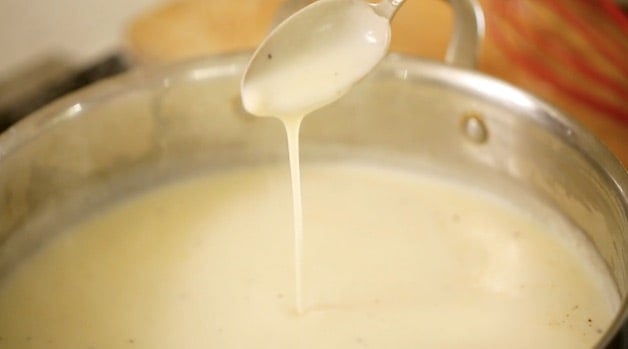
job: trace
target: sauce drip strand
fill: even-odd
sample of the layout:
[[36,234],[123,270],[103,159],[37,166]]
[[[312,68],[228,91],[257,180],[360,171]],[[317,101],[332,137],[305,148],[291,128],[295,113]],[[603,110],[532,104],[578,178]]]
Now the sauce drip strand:
[[335,101],[347,92],[351,86],[370,72],[386,53],[390,42],[390,28],[388,19],[377,14],[371,6],[362,0],[322,0],[305,8],[282,23],[268,36],[253,55],[242,80],[241,91],[243,104],[246,110],[254,115],[275,117],[283,122],[288,139],[293,199],[293,211],[295,267],[296,308],[298,313],[303,313],[302,294],[302,267],[303,233],[301,190],[299,162],[299,130],[301,122],[306,115]]

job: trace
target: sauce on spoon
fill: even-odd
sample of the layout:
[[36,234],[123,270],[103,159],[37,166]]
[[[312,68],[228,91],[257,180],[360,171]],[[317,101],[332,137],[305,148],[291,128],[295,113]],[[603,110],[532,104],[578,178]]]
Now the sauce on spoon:
[[242,81],[242,98],[245,109],[254,115],[278,117],[283,120],[287,118],[298,118],[334,101],[340,97],[353,85],[371,71],[387,52],[390,40],[390,28],[388,19],[377,14],[372,6],[361,0],[321,0],[301,10],[281,24],[266,38],[254,54],[247,68]]
[[303,232],[299,154],[299,129],[303,117],[311,112],[335,101],[343,95],[358,81],[368,74],[381,60],[388,50],[391,35],[389,21],[402,1],[384,1],[373,6],[361,0],[320,0],[296,13],[278,26],[262,43],[253,56],[245,72],[241,86],[242,101],[245,109],[254,115],[276,117],[283,122],[288,138],[293,200],[293,222],[294,226],[296,306],[298,314],[303,312],[301,283]]

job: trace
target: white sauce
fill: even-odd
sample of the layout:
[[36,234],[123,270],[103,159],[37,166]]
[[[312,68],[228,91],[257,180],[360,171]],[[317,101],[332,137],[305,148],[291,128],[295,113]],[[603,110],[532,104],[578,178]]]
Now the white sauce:
[[294,308],[293,256],[289,178],[285,167],[242,168],[165,186],[111,208],[54,240],[0,285],[0,348],[170,348],[507,348],[590,349],[599,336],[598,330],[607,328],[616,310],[606,293],[616,295],[612,282],[603,283],[598,275],[608,275],[605,270],[589,270],[588,252],[566,247],[573,244],[493,197],[449,181],[377,164],[325,163],[303,165],[304,220],[307,237],[303,253],[303,314],[297,315]]
[[245,109],[256,116],[270,116],[282,118],[303,116],[338,99],[357,81],[369,73],[387,52],[390,39],[390,27],[387,19],[376,14],[368,4],[361,0],[332,0],[325,6],[319,5],[294,17],[283,23],[265,40],[255,54],[243,79],[242,90],[242,98]]
[[390,40],[390,27],[387,19],[376,14],[372,7],[362,0],[322,0],[279,25],[260,46],[254,54],[243,79],[241,90],[243,104],[246,110],[255,115],[278,117],[284,124],[288,140],[292,183],[295,260],[296,307],[299,314],[302,309],[302,266],[303,232],[301,190],[299,167],[299,130],[302,119],[307,114],[336,100],[346,93],[353,84],[368,74],[387,52]]
[[[220,173],[159,189],[114,207],[57,239],[4,280],[0,288],[0,347],[15,348],[334,348],[591,348],[615,315],[618,298],[606,270],[590,270],[591,247],[582,253],[524,216],[483,193],[426,176],[378,166],[330,163],[305,166],[304,207],[302,211],[298,151],[298,132],[302,116],[335,100],[379,61],[388,47],[388,23],[361,1],[342,1],[343,26],[376,29],[353,32],[329,26],[310,38],[298,38],[300,46],[290,41],[273,42],[242,88],[245,107],[254,114],[281,118],[288,134],[292,172],[293,224],[291,229],[284,173],[277,168],[261,167]],[[333,39],[333,44],[313,55],[310,48]],[[303,221],[308,232],[307,244],[303,244]],[[294,280],[289,267],[297,269]]]

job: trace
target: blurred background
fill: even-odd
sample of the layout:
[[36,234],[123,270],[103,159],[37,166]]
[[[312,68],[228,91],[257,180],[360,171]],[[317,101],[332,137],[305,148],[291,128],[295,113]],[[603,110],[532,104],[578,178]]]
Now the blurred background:
[[[114,75],[136,66],[160,65],[210,54],[254,49],[278,18],[309,1],[287,0],[236,0],[226,1],[204,0],[76,0],[36,1],[2,0],[0,7],[0,130],[54,98],[103,78]],[[481,52],[478,70],[507,81],[550,101],[578,119],[614,151],[624,164],[628,163],[628,17],[626,1],[608,0],[479,0],[485,11],[487,31]],[[439,0],[408,0],[393,22],[393,40],[391,50],[442,61],[452,29],[452,15],[447,2]]]

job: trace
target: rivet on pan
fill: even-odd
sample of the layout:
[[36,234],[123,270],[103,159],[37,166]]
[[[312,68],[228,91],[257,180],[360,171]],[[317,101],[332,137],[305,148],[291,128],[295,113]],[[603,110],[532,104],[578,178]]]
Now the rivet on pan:
[[463,118],[461,124],[463,134],[471,141],[478,144],[482,144],[488,140],[489,134],[487,127],[483,119],[480,114],[474,113],[467,113]]

